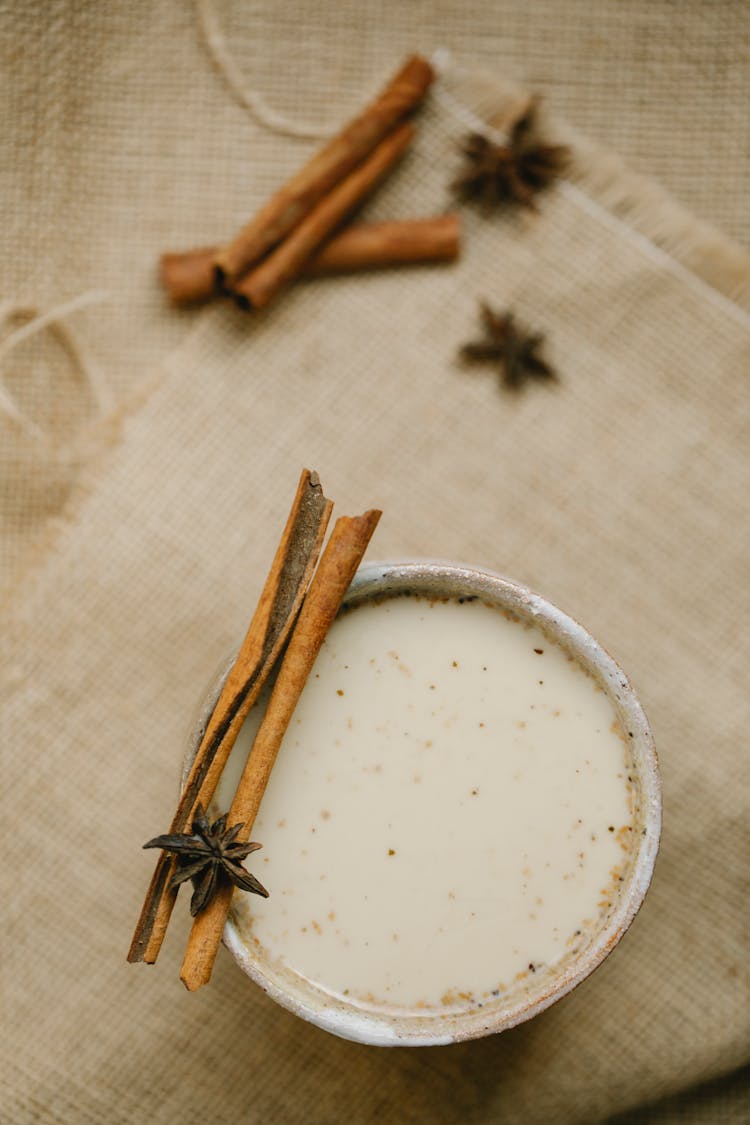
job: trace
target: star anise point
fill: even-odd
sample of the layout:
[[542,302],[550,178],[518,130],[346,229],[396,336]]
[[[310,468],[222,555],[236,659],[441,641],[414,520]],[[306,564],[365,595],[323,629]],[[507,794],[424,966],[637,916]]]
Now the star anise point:
[[467,343],[460,350],[460,358],[467,363],[493,363],[498,365],[504,387],[517,392],[529,380],[556,381],[558,377],[556,371],[539,353],[544,343],[544,334],[536,332],[530,332],[517,322],[514,312],[495,312],[485,300],[480,305],[480,318],[485,334],[484,339]]
[[460,146],[466,162],[464,168],[451,184],[453,190],[463,201],[477,201],[486,213],[496,204],[502,202],[516,202],[532,211],[536,210],[535,194],[554,182],[566,168],[570,158],[570,151],[566,146],[544,143],[537,134],[537,114],[539,99],[533,98],[523,113],[510,128],[506,143],[497,143],[482,133],[476,132],[469,135]]
[[267,897],[269,893],[255,877],[245,870],[241,863],[250,853],[262,847],[260,843],[239,841],[237,837],[244,825],[241,821],[227,828],[227,814],[223,814],[211,825],[203,808],[199,803],[195,810],[190,832],[160,835],[144,844],[144,848],[158,847],[178,857],[178,865],[170,881],[170,887],[176,887],[191,878],[194,888],[189,911],[194,916],[208,904],[221,882],[228,881],[235,887]]

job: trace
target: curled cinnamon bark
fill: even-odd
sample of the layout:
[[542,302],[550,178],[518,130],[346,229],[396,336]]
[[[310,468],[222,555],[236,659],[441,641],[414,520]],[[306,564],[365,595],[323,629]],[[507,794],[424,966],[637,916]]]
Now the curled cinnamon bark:
[[159,274],[161,282],[172,302],[177,305],[196,303],[208,300],[218,293],[213,262],[217,248],[213,245],[182,252],[167,252],[161,255],[159,262]]
[[301,222],[324,196],[370,154],[395,126],[422,101],[434,77],[433,70],[427,61],[416,55],[409,58],[388,84],[377,99],[352,121],[279,190],[233,240],[216,254],[214,265],[220,281],[231,286]]
[[318,248],[355,207],[359,205],[402,156],[413,139],[414,131],[410,124],[400,126],[382,140],[370,155],[324,197],[316,205],[295,229],[257,266],[229,288],[237,303],[246,308],[261,308],[268,304],[278,292],[301,272],[309,259]]
[[[434,217],[355,224],[334,235],[308,261],[303,268],[302,275],[322,275],[412,264],[454,261],[460,253],[460,220],[456,214],[448,214]],[[189,251],[164,253],[160,260],[160,276],[163,285],[173,303],[180,305],[209,300],[216,292],[213,263],[216,247],[208,246]]]
[[[208,806],[221,773],[244,720],[258,696],[292,628],[316,564],[333,505],[325,496],[317,474],[304,469],[301,475],[294,501],[256,610],[244,640],[207,725],[171,824],[171,833],[184,832],[192,821],[198,805]],[[135,930],[128,955],[129,962],[155,963],[174,907],[177,889],[170,884],[175,867],[175,857],[161,851]]]
[[460,219],[455,213],[430,218],[359,224],[343,231],[321,248],[307,263],[304,270],[305,275],[317,275],[409,264],[456,260],[460,251]]
[[[267,708],[259,728],[228,815],[228,824],[243,824],[235,838],[243,842],[248,840],[280,746],[317,655],[367,547],[381,514],[379,510],[371,510],[358,517],[343,517],[338,519],[320,561],[287,646]],[[195,917],[182,966],[181,979],[189,991],[195,991],[209,981],[229,909],[232,886],[220,886],[206,907]]]

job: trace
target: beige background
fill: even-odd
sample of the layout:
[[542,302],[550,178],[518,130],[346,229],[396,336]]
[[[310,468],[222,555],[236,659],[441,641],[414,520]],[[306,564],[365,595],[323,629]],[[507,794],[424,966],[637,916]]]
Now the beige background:
[[[3,128],[0,175],[7,217],[0,240],[4,294],[47,305],[93,286],[106,288],[123,316],[87,324],[92,347],[120,393],[131,389],[157,355],[179,339],[190,318],[165,308],[155,283],[154,256],[160,249],[226,237],[280,178],[298,164],[311,143],[280,138],[258,126],[235,100],[210,60],[194,3],[174,0],[100,4],[75,0],[4,4],[0,32]],[[750,248],[750,218],[745,189],[750,173],[750,124],[745,110],[750,82],[750,9],[744,2],[573,1],[509,3],[488,0],[334,3],[210,0],[246,84],[264,95],[271,107],[296,119],[333,126],[358,106],[404,52],[448,47],[464,65],[474,62],[543,92],[556,112],[608,149],[622,153],[633,168],[659,180],[693,211]]]
[[[243,83],[292,120],[335,124],[375,89],[407,49],[451,48],[459,68],[451,93],[474,105],[477,64],[547,93],[550,112],[668,186],[683,205],[725,231],[715,235],[662,192],[580,137],[572,181],[549,195],[536,222],[466,215],[467,254],[455,269],[305,285],[252,321],[227,308],[187,314],[165,307],[153,266],[160,249],[222,238],[315,146],[271,131],[252,119],[211,61],[195,6],[165,0],[158,4],[15,4],[1,11],[1,298],[43,309],[96,287],[110,298],[69,318],[74,343],[45,331],[2,356],[3,385],[45,436],[0,419],[0,584],[6,600],[0,639],[5,938],[0,1046],[0,1110],[10,1121],[594,1122],[678,1094],[641,1121],[746,1121],[744,1082],[731,1074],[748,1063],[747,829],[750,794],[741,752],[746,734],[748,415],[746,380],[750,348],[747,182],[748,8],[741,4],[382,4],[270,5],[214,0],[212,7]],[[122,963],[149,865],[137,845],[160,828],[170,804],[185,719],[213,666],[243,630],[301,463],[318,468],[342,512],[380,503],[386,511],[372,554],[431,554],[482,561],[539,588],[589,625],[633,676],[655,727],[667,790],[667,826],[655,886],[631,934],[598,975],[540,1020],[494,1040],[436,1051],[376,1051],[340,1042],[291,1018],[240,979],[225,956],[208,991],[188,998],[175,979],[186,919],[180,916],[156,970]],[[454,359],[485,293],[545,330],[562,386],[508,400],[488,376],[462,374]],[[441,209],[461,124],[436,97],[423,116],[417,148],[374,204],[373,213],[401,215]],[[111,393],[113,412],[96,403],[80,363]],[[0,342],[28,317],[7,306]]]

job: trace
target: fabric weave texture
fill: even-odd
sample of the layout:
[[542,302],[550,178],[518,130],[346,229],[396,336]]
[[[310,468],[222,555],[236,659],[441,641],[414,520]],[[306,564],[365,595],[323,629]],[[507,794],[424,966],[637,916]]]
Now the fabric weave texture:
[[[254,123],[211,63],[194,6],[171,0],[107,6],[52,0],[2,13],[2,297],[10,302],[0,341],[27,318],[23,302],[45,309],[94,286],[110,296],[71,317],[79,349],[106,379],[117,407],[103,415],[72,349],[50,328],[3,356],[0,380],[43,438],[0,416],[0,664],[4,942],[1,976],[0,1117],[17,1123],[237,1122],[550,1122],[747,1120],[748,1103],[740,1083],[689,1098],[685,1091],[748,1065],[750,1024],[747,923],[750,785],[747,766],[748,566],[750,287],[749,229],[738,197],[747,157],[733,153],[722,194],[712,191],[705,146],[685,170],[686,137],[722,148],[721,112],[750,93],[744,6],[646,3],[533,5],[487,3],[213,4],[238,68],[281,114],[336,124],[359,106],[408,51],[451,47],[454,58],[420,117],[416,146],[365,212],[376,219],[444,211],[464,124],[448,102],[484,116],[501,107],[511,76],[549,94],[550,127],[577,149],[570,179],[542,196],[537,216],[463,210],[465,251],[457,265],[299,283],[264,312],[249,316],[228,305],[177,312],[166,307],[153,274],[158,252],[226,238],[315,147]],[[448,1048],[379,1050],[337,1040],[276,1007],[221,954],[210,987],[190,997],[177,980],[189,919],[181,901],[157,967],[127,966],[124,957],[152,865],[139,844],[168,827],[187,729],[205,683],[245,631],[303,464],[318,471],[340,514],[378,505],[385,512],[368,557],[440,557],[484,565],[532,586],[584,623],[629,673],[652,723],[663,771],[666,824],[653,886],[629,934],[593,977],[539,1018],[501,1036]],[[461,367],[457,349],[475,335],[482,296],[542,331],[561,382],[508,395],[492,372]],[[616,147],[667,182],[681,202],[609,152]],[[671,1094],[682,1096],[654,1111],[637,1109]],[[640,109],[646,93],[664,112]]]

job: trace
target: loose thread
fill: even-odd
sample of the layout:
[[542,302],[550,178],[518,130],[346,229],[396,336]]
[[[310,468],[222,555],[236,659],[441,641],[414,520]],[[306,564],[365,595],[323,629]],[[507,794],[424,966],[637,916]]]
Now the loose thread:
[[[40,314],[37,308],[12,301],[6,301],[0,304],[0,323],[5,323],[18,317],[30,317],[29,322],[11,332],[0,345],[0,365],[15,348],[49,326],[53,327],[59,338],[82,374],[89,388],[100,416],[104,416],[113,408],[114,402],[111,392],[98,367],[87,359],[70,327],[60,322],[66,317],[85,307],[108,300],[109,296],[105,291],[91,290]],[[0,411],[17,424],[22,431],[36,440],[45,440],[46,435],[42,428],[19,408],[7,388],[0,381]]]
[[247,87],[242,74],[229,49],[211,0],[196,0],[196,7],[201,31],[211,60],[236,99],[261,126],[279,134],[300,139],[327,139],[335,133],[337,127],[332,124],[320,125],[293,120],[269,106],[261,94]]
[[[481,117],[447,91],[443,82],[437,81],[433,86],[432,93],[436,103],[465,128],[472,132],[478,132],[497,145],[506,145],[509,139],[507,131],[499,130],[492,127]],[[439,79],[444,79],[449,70],[454,67],[451,52],[446,48],[437,48],[429,60]]]

